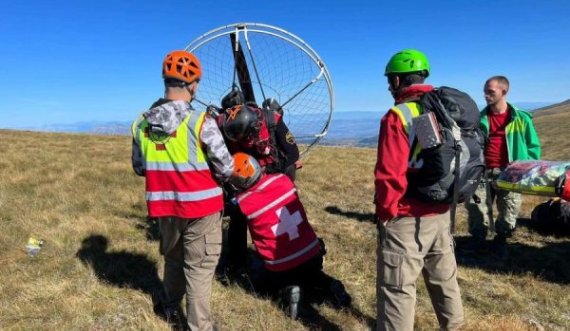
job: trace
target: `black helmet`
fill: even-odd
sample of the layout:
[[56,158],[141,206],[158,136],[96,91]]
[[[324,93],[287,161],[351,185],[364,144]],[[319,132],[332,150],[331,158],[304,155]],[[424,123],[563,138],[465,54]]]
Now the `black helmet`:
[[245,98],[243,94],[240,90],[236,88],[232,88],[232,90],[222,98],[221,102],[221,106],[224,110],[235,106],[240,104],[244,104],[245,102]]
[[222,130],[226,138],[232,141],[239,141],[258,133],[259,129],[259,110],[249,105],[244,105],[240,104],[226,110],[225,116],[222,127]]

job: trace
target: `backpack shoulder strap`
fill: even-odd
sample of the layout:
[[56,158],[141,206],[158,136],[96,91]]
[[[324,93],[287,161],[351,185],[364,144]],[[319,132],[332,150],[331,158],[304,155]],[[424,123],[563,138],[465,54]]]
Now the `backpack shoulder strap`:
[[274,111],[266,108],[263,108],[264,115],[267,126],[270,131],[275,129],[277,122],[275,116]]
[[459,199],[459,181],[461,173],[460,172],[460,164],[461,146],[456,140],[455,142],[454,171],[454,176],[453,193],[451,206],[450,211],[450,230],[451,234],[455,234],[455,230],[456,216],[457,206]]
[[270,137],[271,153],[274,159],[277,168],[281,167],[279,155],[280,151],[277,145],[276,132],[277,123],[281,119],[280,115],[276,114],[273,110],[267,108],[263,108],[264,121],[265,121]]

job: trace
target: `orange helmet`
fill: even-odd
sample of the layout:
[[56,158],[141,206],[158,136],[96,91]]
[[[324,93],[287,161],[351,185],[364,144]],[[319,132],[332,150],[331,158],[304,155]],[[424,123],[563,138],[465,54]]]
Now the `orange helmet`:
[[162,75],[164,79],[171,78],[179,80],[189,84],[195,81],[200,80],[202,71],[200,62],[196,56],[186,51],[176,50],[168,53],[163,62]]
[[234,170],[230,179],[231,183],[238,188],[247,189],[254,185],[261,177],[262,173],[261,167],[255,158],[245,153],[239,152],[233,155],[234,165]]

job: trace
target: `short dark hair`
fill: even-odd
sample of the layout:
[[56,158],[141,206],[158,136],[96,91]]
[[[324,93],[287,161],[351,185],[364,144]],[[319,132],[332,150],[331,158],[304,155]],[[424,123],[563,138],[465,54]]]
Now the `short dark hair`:
[[500,84],[504,85],[506,87],[506,91],[508,91],[510,86],[509,79],[508,81],[507,77],[500,75],[495,75],[497,76],[493,76],[488,79],[487,80],[485,84],[486,86],[489,82],[493,81],[497,81]]
[[401,88],[407,87],[414,84],[423,84],[425,80],[428,75],[427,71],[423,70],[424,71],[412,72],[413,73],[395,74],[389,75],[390,82],[392,85],[393,77],[399,77],[400,83]]
[[165,77],[164,82],[165,87],[184,87],[191,84],[189,84],[180,80],[172,78],[166,78]]
[[420,72],[412,73],[411,74],[403,75],[401,76],[401,80],[405,86],[409,86],[415,84],[423,84],[427,76],[427,72],[423,71]]

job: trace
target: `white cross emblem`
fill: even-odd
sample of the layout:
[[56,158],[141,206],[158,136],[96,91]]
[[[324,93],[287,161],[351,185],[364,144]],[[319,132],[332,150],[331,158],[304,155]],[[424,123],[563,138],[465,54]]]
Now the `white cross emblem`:
[[279,236],[283,234],[287,233],[290,241],[295,239],[299,237],[298,225],[302,223],[303,219],[299,211],[297,211],[292,214],[290,214],[288,209],[285,206],[276,211],[276,213],[280,221],[279,223],[272,226],[271,228],[275,236]]

